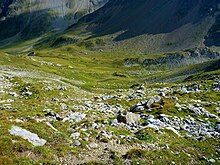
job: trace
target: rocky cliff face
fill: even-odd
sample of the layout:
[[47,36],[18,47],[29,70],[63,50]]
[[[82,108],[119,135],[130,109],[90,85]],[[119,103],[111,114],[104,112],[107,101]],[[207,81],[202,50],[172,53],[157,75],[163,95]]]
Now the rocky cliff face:
[[54,29],[62,30],[66,28],[70,25],[78,21],[78,19],[85,15],[94,11],[103,6],[108,0],[0,0],[0,38],[6,38],[11,37],[15,35],[20,32],[26,36],[31,35],[40,34],[46,31]]

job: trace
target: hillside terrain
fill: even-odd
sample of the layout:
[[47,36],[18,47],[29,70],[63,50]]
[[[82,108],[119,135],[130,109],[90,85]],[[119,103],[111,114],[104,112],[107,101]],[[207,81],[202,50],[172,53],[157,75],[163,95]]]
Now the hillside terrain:
[[0,0],[0,164],[6,165],[23,164],[50,165],[54,164],[81,165],[142,165],[151,164],[178,165],[187,164],[191,165],[200,164],[220,165],[220,51],[218,34],[220,29],[219,18],[219,1],[215,0],[156,0],[53,0]]
[[96,10],[104,5],[108,0],[89,0],[91,1],[83,0],[43,0],[45,1],[39,0],[0,0],[0,39],[5,39],[19,34],[23,37],[29,37],[38,36],[43,34],[51,30],[64,30],[70,25],[77,22],[79,18],[83,16]]
[[[178,0],[169,0],[149,1],[139,0],[133,1],[121,0],[115,1],[111,0],[104,7],[91,14],[84,17],[80,20],[81,24],[73,25],[74,29],[78,26],[83,26],[86,22],[86,31],[92,32],[91,37],[103,36],[112,38],[114,47],[117,49],[129,49],[131,46],[133,50],[140,51],[141,53],[164,52],[172,52],[200,46],[204,46],[204,39],[209,31],[210,38],[216,34],[220,28],[218,23],[219,7],[219,2],[216,0],[207,1],[203,0],[198,0],[192,1],[188,0],[184,1]],[[209,42],[209,46],[213,45],[218,39],[217,35],[212,42]]]
[[[71,45],[66,47],[54,48],[50,50],[36,50],[36,55],[30,57],[25,53],[15,55],[1,52],[0,91],[1,98],[0,105],[0,128],[1,132],[0,143],[0,164],[109,164],[156,164],[160,163],[167,164],[194,164],[219,163],[219,140],[220,136],[219,123],[219,94],[220,88],[219,84],[220,78],[218,54],[214,53],[216,57],[211,61],[201,61],[197,67],[193,63],[186,67],[182,67],[173,71],[168,68],[164,70],[163,66],[148,66],[145,59],[145,65],[139,64],[127,65],[125,57],[133,60],[136,56],[129,53],[125,54],[91,51],[81,47]],[[173,59],[167,55],[167,57],[157,57],[170,60],[166,60],[165,67]],[[175,80],[177,75],[186,77]],[[34,140],[30,140],[36,136],[30,133],[36,134],[38,138]],[[147,56],[139,56],[140,60]],[[204,50],[208,55],[211,51]],[[194,52],[200,53],[201,49]],[[195,70],[189,69],[193,66]],[[23,131],[30,131],[22,134]],[[171,79],[168,83],[163,83]],[[26,134],[30,134],[28,139]],[[200,59],[208,59],[204,57]]]

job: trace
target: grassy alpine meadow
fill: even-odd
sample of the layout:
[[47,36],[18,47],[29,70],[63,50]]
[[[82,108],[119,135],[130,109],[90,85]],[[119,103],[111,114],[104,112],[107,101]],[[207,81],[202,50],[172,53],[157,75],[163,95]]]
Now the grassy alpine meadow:
[[218,0],[201,1],[163,0],[69,0],[0,0],[0,165],[169,165],[220,165],[220,16],[220,4]]
[[[125,65],[126,59],[136,59],[143,60],[147,58],[152,60],[161,57],[166,57],[166,54],[156,55],[149,54],[141,55],[131,52],[89,49],[82,45],[72,44],[64,46],[40,48],[33,47],[30,51],[24,51],[32,44],[31,41],[17,44],[0,49],[0,133],[0,164],[113,164],[117,165],[126,164],[219,164],[219,153],[220,145],[218,129],[220,97],[219,90],[219,70],[209,72],[202,70],[192,72],[191,76],[187,79],[169,82],[165,80],[174,78],[178,75],[188,75],[188,71],[197,67],[192,65],[180,69],[170,70],[164,66],[149,67],[140,62],[130,65]],[[13,126],[17,126],[37,135],[41,139],[47,142],[41,146],[35,146],[26,138],[9,133]],[[209,63],[200,64],[205,68]],[[34,55],[27,55],[34,51]]]

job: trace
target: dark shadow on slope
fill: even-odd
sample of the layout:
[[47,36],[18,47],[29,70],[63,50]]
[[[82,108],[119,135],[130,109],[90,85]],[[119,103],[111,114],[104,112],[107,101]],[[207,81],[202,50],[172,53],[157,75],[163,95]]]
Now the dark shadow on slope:
[[49,11],[51,10],[44,9],[46,10],[41,10],[29,13],[30,12],[23,13],[19,15],[14,17],[10,17],[3,21],[0,21],[0,40],[3,40],[14,36],[19,33],[21,34],[21,38],[25,39],[37,37],[47,32],[52,29],[51,24],[52,26],[52,22],[55,18],[57,19],[58,17],[51,12]]
[[3,17],[7,16],[7,15],[9,11],[7,10],[9,10],[9,6],[12,4],[13,0],[0,0],[0,10],[1,8],[0,12],[1,10],[0,15],[0,19]]
[[7,20],[3,21],[0,22],[0,40],[1,40],[12,37],[13,36],[14,36],[21,31],[21,26],[19,20],[14,18],[8,18]]
[[208,15],[212,15],[214,10],[209,10],[218,3],[218,0],[183,0],[144,0],[110,0],[105,6],[91,14],[81,19],[78,23],[87,23],[90,25],[88,30],[93,32],[94,36],[93,37],[111,34],[118,32],[124,32],[115,39],[117,41],[137,36],[144,34],[153,34],[168,33],[173,31],[187,24],[194,24],[198,22]]
[[198,74],[194,74],[190,76],[189,76],[183,81],[189,81],[187,82],[191,81],[206,80],[213,80],[217,78],[220,78],[219,72],[220,70],[220,60],[216,60],[216,61],[209,62],[207,66],[206,64],[205,67],[201,67],[202,65],[200,67],[200,72]]
[[218,61],[213,62],[211,65],[204,69],[205,72],[208,72],[218,70],[220,69],[220,60],[216,60]]
[[216,20],[214,24],[211,29],[210,29],[206,38],[205,39],[204,45],[205,44],[207,46],[220,46],[220,12],[219,14],[216,18]]

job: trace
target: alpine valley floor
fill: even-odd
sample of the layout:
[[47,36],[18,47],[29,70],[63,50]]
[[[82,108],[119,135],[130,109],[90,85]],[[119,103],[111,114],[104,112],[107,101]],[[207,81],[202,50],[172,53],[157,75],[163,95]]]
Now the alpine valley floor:
[[[198,63],[186,64],[184,59],[181,67],[170,66],[171,56],[176,58],[175,54],[189,55],[188,51],[171,54],[139,55],[131,52],[113,51],[104,50],[104,51],[91,50],[75,45],[69,45],[57,48],[33,49],[34,53],[29,54],[25,52],[16,53],[18,46],[1,49],[0,54],[0,147],[0,164],[82,164],[87,165],[100,164],[113,164],[117,165],[126,164],[194,164],[220,164],[220,81],[219,58],[218,53],[214,58],[207,60],[203,55],[214,51],[206,48],[191,50],[193,56],[197,52],[202,60]],[[163,57],[164,65],[157,65],[157,60]]]

